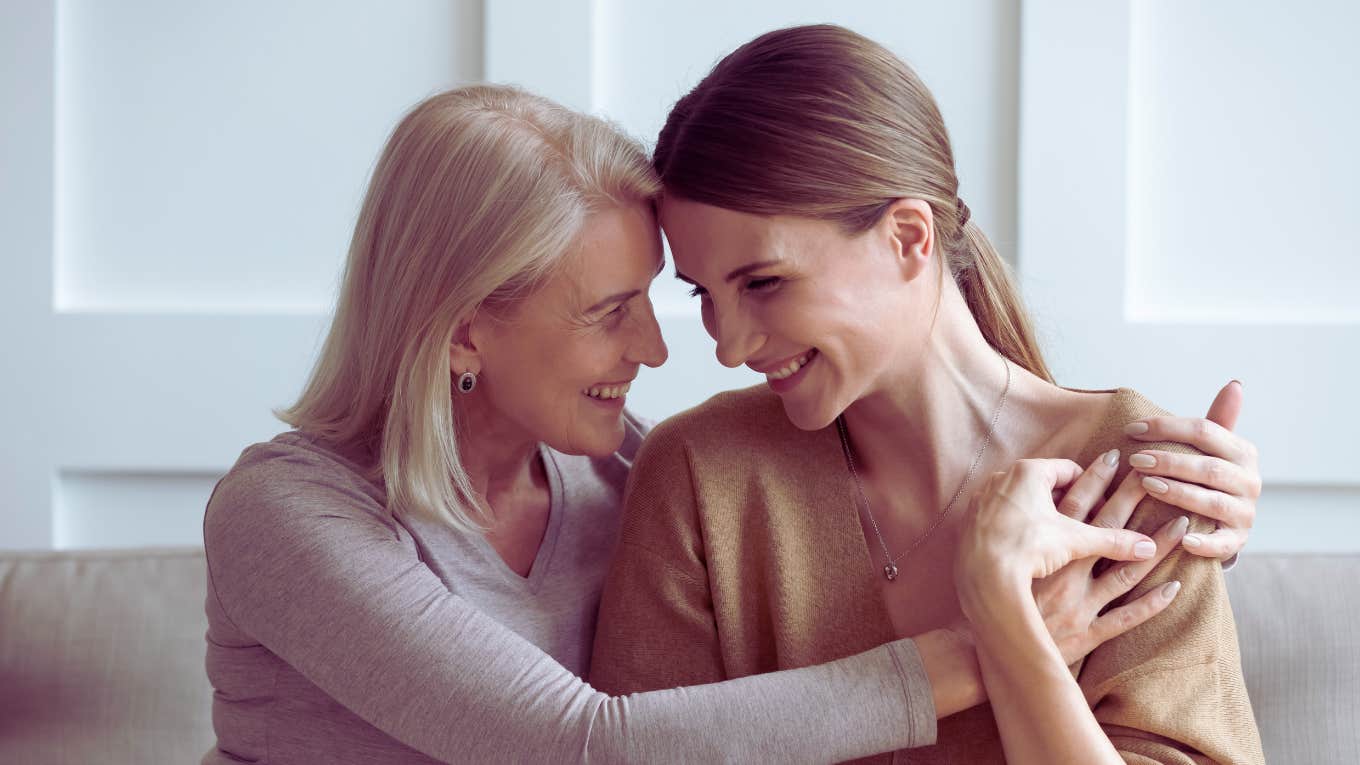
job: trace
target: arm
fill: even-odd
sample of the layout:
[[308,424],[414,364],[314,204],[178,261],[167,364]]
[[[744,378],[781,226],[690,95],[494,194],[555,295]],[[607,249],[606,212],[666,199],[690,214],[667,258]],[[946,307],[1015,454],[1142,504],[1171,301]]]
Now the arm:
[[[1243,676],[1234,621],[1219,563],[1178,548],[1130,593],[1129,598],[1179,580],[1181,592],[1160,618],[1109,642],[1091,653],[1078,679],[1094,716],[1127,761],[1145,763],[1260,763],[1265,762]],[[1180,511],[1150,497],[1134,512],[1133,527],[1146,529]],[[1192,516],[1190,530],[1206,533],[1213,529],[1212,523]]]
[[618,698],[599,693],[528,642],[450,592],[420,560],[413,544],[381,517],[381,508],[359,492],[326,484],[327,464],[306,465],[293,460],[285,477],[261,464],[234,471],[218,486],[204,522],[211,591],[235,625],[369,723],[406,744],[442,761],[578,760],[672,762],[767,759],[828,762],[891,749],[910,743],[903,673],[908,647],[883,648],[817,667],[722,683]]
[[[1190,763],[1207,761],[1240,763],[1261,762],[1260,748],[1242,680],[1231,619],[1217,562],[1195,557],[1176,547],[1185,525],[1168,522],[1179,512],[1153,499],[1143,500],[1134,512],[1132,528],[1148,531],[1161,524],[1155,539],[1159,553],[1171,552],[1127,597],[1134,598],[1180,581],[1182,590],[1161,616],[1103,644],[1090,654],[1076,682],[1044,633],[1029,588],[1030,571],[1016,544],[1020,532],[1060,527],[1055,512],[1026,514],[1025,499],[1037,507],[1040,495],[1028,496],[1003,480],[985,490],[991,499],[980,501],[959,566],[960,597],[978,635],[979,658],[1008,759],[1016,763],[1061,761]],[[1015,501],[1008,514],[993,513],[1009,491]],[[1120,570],[1112,568],[1097,580],[1118,581]],[[988,554],[988,543],[1002,545]]]
[[[664,426],[650,437],[632,472],[626,497],[622,536],[602,596],[590,681],[603,691],[618,693],[650,690],[722,679],[731,676],[724,664],[712,600],[690,460],[684,445]],[[940,629],[888,645],[896,652],[906,679],[912,731],[910,740],[896,748],[929,744],[934,741],[935,720],[983,702],[981,679],[967,630]]]

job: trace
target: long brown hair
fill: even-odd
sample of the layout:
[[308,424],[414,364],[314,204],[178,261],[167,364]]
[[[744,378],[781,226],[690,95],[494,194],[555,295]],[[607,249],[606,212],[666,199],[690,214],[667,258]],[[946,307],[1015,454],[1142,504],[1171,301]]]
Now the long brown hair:
[[835,221],[851,236],[871,229],[895,199],[912,198],[925,200],[932,207],[937,235],[950,271],[987,342],[1012,361],[1048,381],[1052,380],[1009,270],[978,225],[963,215],[949,137],[935,99],[913,70],[884,47],[849,30],[829,24],[788,28],[767,33],[733,51],[672,108],[655,147],[653,162],[667,194],[736,211],[760,215],[791,215]]

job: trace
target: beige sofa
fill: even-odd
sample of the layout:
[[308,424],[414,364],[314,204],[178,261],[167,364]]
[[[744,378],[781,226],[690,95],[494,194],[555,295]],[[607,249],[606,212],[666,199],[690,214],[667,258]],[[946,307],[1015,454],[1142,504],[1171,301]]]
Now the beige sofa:
[[[0,763],[49,764],[193,763],[213,742],[209,689],[204,674],[204,564],[201,548],[96,552],[0,553]],[[1241,641],[1248,684],[1270,763],[1349,764],[1360,762],[1360,554],[1341,556],[1247,554],[1228,578]]]

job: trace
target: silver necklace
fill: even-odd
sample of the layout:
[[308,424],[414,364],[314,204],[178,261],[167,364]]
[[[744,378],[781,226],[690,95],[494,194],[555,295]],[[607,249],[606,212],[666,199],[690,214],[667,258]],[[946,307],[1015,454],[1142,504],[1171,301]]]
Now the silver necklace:
[[1010,363],[1002,357],[1006,372],[1006,383],[993,415],[987,432],[959,488],[931,526],[905,550],[894,557],[889,550],[874,517],[855,464],[848,440],[848,433],[843,414],[836,421],[845,457],[860,498],[883,552],[885,563],[883,570],[887,581],[894,581],[898,575],[897,561],[907,556],[925,542],[944,521],[969,483],[992,439],[996,425],[1006,402],[1012,378]]

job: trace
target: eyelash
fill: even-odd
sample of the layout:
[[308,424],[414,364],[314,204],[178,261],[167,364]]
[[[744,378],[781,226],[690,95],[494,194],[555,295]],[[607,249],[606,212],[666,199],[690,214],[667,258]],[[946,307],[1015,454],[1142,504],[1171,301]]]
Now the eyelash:
[[[748,292],[766,292],[774,288],[782,280],[778,277],[770,276],[772,277],[760,277],[752,279],[746,283],[745,288]],[[707,295],[707,290],[697,285],[695,285],[689,292],[690,297],[701,297]]]
[[601,323],[609,323],[616,324],[621,322],[627,311],[627,302],[620,304],[615,308],[609,312],[601,319]]

